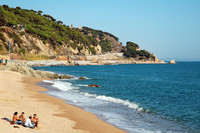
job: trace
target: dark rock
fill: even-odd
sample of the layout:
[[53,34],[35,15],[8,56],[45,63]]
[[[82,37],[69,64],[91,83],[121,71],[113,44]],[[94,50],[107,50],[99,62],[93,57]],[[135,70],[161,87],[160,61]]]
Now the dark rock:
[[62,79],[60,78],[61,76],[57,74],[53,74],[54,79]]
[[96,84],[91,84],[93,85],[87,85],[90,87],[98,87],[96,88],[100,87],[102,87]]
[[60,79],[72,79],[74,77],[67,75],[60,75]]
[[83,77],[78,78],[81,80],[85,80],[87,78]]

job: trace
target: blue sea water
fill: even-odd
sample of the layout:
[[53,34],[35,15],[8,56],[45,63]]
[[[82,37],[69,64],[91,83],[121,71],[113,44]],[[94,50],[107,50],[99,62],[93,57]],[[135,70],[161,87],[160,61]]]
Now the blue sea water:
[[[33,67],[39,70],[51,71],[60,74],[66,74],[75,76],[75,79],[67,80],[61,80],[43,81],[51,84],[52,85],[40,83],[40,85],[51,89],[44,93],[69,101],[68,103],[75,105],[95,114],[99,117],[107,122],[112,124],[119,128],[131,133],[159,132],[181,132],[196,133],[200,132],[200,62],[178,62],[178,64],[141,64],[119,65],[88,66],[61,66],[39,67]],[[101,86],[100,88],[93,88],[86,86],[89,84],[97,84]],[[86,76],[87,80],[77,80],[81,76]]]

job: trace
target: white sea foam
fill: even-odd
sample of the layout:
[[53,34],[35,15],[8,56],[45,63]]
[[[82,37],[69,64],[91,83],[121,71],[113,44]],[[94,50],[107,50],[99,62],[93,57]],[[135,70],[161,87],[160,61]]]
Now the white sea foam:
[[76,86],[80,86],[81,88],[81,86],[84,87],[88,87],[88,85],[82,84],[76,84]]
[[43,82],[50,83],[54,83],[50,80],[43,80]]
[[72,84],[67,82],[64,83],[60,82],[56,82],[51,86],[58,88],[58,89],[63,91],[67,91],[72,89]]
[[94,97],[94,98],[98,96],[94,94],[85,93],[81,93],[84,94],[86,96],[90,97]]
[[78,89],[78,87],[74,87],[71,83],[67,82],[64,82],[60,80],[56,80],[52,81],[48,80],[43,80],[43,82],[52,83],[52,86],[62,91],[66,91],[73,90],[74,88],[74,90]]
[[130,108],[134,109],[138,111],[143,111],[145,110],[141,107],[139,107],[139,105],[135,103],[131,102],[127,100],[124,100],[116,98],[103,95],[98,95],[86,93],[83,93],[84,95],[89,97],[93,97],[97,99],[111,102],[115,103],[122,104],[129,107]]
[[[107,96],[103,95],[90,94],[86,92],[79,92],[82,94],[88,97],[92,97],[97,99],[106,101],[120,104],[127,106],[130,108],[134,109],[138,111],[145,111],[142,107],[138,106],[140,105],[133,102],[128,101],[130,100],[124,100],[117,98]],[[51,86],[58,88],[58,89],[63,91],[76,90],[80,88],[78,87],[74,87],[71,83],[67,82],[63,82],[58,80],[52,81],[45,80],[44,82],[53,83],[53,85]],[[88,85],[79,84],[77,85],[75,86],[86,86]],[[147,110],[146,112],[148,112]]]
[[104,96],[98,96],[95,98],[107,101],[110,101],[116,103],[122,104],[129,107],[130,108],[135,109],[139,111],[143,111],[143,108],[138,106],[138,104],[131,102],[127,100],[124,100],[116,98],[106,96],[102,95]]
[[93,78],[84,77],[87,79],[91,79]]
[[[73,75],[74,79],[79,79],[81,77],[74,76]],[[89,78],[84,76],[85,79],[91,79],[93,78]],[[70,76],[71,76],[71,75],[70,74]]]

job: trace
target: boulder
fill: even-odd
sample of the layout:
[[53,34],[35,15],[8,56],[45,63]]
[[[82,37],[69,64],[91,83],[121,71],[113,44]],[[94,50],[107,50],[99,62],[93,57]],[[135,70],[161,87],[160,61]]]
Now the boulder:
[[72,79],[74,77],[67,75],[60,75],[60,79]]
[[102,87],[96,84],[91,84],[93,85],[87,85],[90,87],[98,87],[96,88],[100,87]]
[[85,80],[87,78],[83,77],[78,78],[81,80]]
[[176,64],[175,60],[171,60],[170,62],[169,60],[169,64]]
[[45,71],[41,71],[35,70],[30,67],[26,66],[28,65],[23,65],[19,63],[8,63],[6,66],[2,67],[0,67],[0,70],[5,70],[16,71],[22,74],[27,76],[31,76],[39,78],[54,79],[70,79],[74,77],[66,75],[53,74],[49,72]]
[[53,74],[53,78],[56,79],[60,79],[60,75],[58,74]]

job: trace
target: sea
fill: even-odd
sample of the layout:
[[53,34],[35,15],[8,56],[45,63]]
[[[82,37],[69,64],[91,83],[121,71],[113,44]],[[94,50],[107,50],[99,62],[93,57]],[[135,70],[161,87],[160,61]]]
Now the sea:
[[[38,84],[48,89],[45,93],[58,98],[66,100],[68,104],[74,105],[94,114],[104,121],[113,125],[129,133],[200,133],[200,62],[177,62],[177,64],[137,64],[115,65],[82,66],[52,66],[32,67],[39,70],[48,71],[54,73],[71,75],[75,77],[74,79],[52,80],[45,80]],[[91,84],[97,84],[102,87],[97,88],[87,87]],[[84,80],[78,80],[82,76],[87,78]]]

